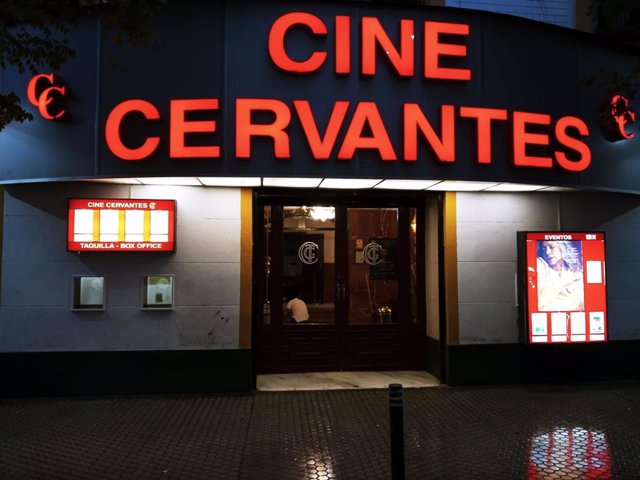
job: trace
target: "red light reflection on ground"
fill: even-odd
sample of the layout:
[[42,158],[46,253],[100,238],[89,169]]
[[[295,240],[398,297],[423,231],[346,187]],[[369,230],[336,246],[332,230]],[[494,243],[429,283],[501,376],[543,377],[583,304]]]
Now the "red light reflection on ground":
[[608,442],[604,433],[596,430],[589,430],[579,427],[557,427],[550,432],[537,435],[529,439],[529,453],[527,473],[527,479],[532,480],[552,478],[612,479],[612,462]]

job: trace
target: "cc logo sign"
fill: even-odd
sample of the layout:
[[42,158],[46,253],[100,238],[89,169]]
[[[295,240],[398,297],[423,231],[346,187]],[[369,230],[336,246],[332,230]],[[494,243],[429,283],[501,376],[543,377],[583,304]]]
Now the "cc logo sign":
[[371,242],[366,245],[363,250],[363,254],[365,262],[370,265],[377,265],[383,262],[383,251],[382,246],[374,242]]
[[627,98],[621,95],[615,95],[611,102],[611,115],[615,121],[618,127],[618,133],[622,139],[629,139],[634,137],[634,133],[627,133],[626,129],[626,125],[634,122],[636,117],[635,112],[630,108],[629,101]]
[[317,262],[319,257],[319,248],[317,244],[309,241],[304,243],[299,247],[298,252],[298,256],[301,262],[309,265],[313,264]]
[[37,108],[41,116],[48,120],[55,120],[60,118],[65,114],[65,110],[60,107],[59,103],[59,99],[65,96],[66,90],[64,86],[56,86],[55,84],[57,79],[52,72],[51,74],[40,74],[33,77],[27,87],[27,98],[29,102]]

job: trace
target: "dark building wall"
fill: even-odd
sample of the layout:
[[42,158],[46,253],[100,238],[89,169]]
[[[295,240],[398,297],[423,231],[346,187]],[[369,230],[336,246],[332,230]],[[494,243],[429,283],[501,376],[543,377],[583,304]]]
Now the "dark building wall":
[[575,0],[446,0],[445,5],[451,7],[459,7],[463,8],[484,10],[523,17],[565,27],[574,28],[576,23]]
[[[240,260],[240,190],[167,186],[143,186],[92,184],[75,182],[7,186],[4,195],[4,232],[0,318],[0,366],[7,373],[0,387],[0,396],[237,391],[251,389],[251,350],[239,348]],[[68,198],[70,198],[150,198],[175,199],[177,204],[176,252],[170,253],[66,252]],[[175,309],[167,311],[142,311],[142,276],[151,274],[175,274]],[[104,276],[106,285],[106,305],[104,311],[72,311],[72,279],[74,275]]]
[[604,231],[606,235],[606,261],[607,265],[606,274],[609,314],[609,338],[614,341],[623,340],[640,340],[640,202],[640,198],[634,195],[596,194],[580,193],[573,195],[561,195],[560,212],[561,227],[565,230],[583,230]]
[[[640,363],[636,354],[640,337],[640,298],[638,294],[640,250],[640,200],[637,196],[611,193],[563,193],[516,194],[458,193],[458,253],[460,344],[447,346],[448,375],[445,380],[450,384],[571,381],[627,379],[640,378]],[[606,236],[606,275],[608,306],[608,343],[532,345],[517,342],[524,320],[516,304],[517,232],[523,230],[604,231]]]
[[519,337],[519,315],[517,303],[515,278],[518,258],[517,231],[563,230],[568,231],[603,231],[606,235],[606,277],[608,296],[609,340],[640,340],[640,299],[637,286],[640,282],[640,200],[637,196],[607,193],[490,193],[457,193],[458,219],[458,264],[460,344],[492,344],[517,342]]
[[[5,189],[3,262],[2,267],[2,294],[0,310],[0,352],[51,351],[166,350],[238,348],[240,281],[240,190],[167,186],[103,185],[78,183],[15,185]],[[152,198],[175,199],[177,204],[176,253],[66,252],[68,201],[69,197],[82,198]],[[167,311],[142,310],[142,276],[152,274],[175,274],[175,309]],[[74,275],[104,276],[106,285],[106,306],[104,311],[72,311],[72,279]]]
[[[483,180],[610,188],[622,191],[637,191],[637,179],[631,174],[640,145],[637,139],[612,145],[601,134],[601,114],[612,96],[608,74],[633,72],[637,58],[602,44],[597,38],[583,33],[507,15],[453,8],[384,5],[371,3],[292,2],[219,3],[215,2],[169,2],[166,10],[152,25],[161,39],[145,47],[124,48],[101,42],[95,26],[85,25],[71,36],[79,54],[58,72],[70,92],[67,105],[70,116],[66,122],[54,123],[38,118],[28,125],[11,125],[0,138],[0,178],[4,181],[101,176],[214,176],[221,175],[401,178]],[[553,161],[553,168],[514,167],[513,138],[514,111],[549,115],[550,126],[530,127],[549,136],[549,147],[533,145],[529,154],[551,158],[558,149],[574,153],[556,142],[553,126],[560,117],[577,116],[587,124],[590,133],[585,139],[593,154],[592,163],[585,172],[569,172]],[[291,158],[276,158],[270,138],[253,138],[250,159],[238,158],[236,148],[236,100],[249,99],[272,99],[286,106],[293,116],[286,129],[291,145]],[[172,159],[169,154],[170,103],[171,99],[219,99],[219,109],[200,113],[199,119],[216,120],[216,131],[188,141],[221,146],[220,158],[194,159]],[[417,103],[439,134],[442,104],[455,106],[455,162],[440,162],[426,141],[420,136],[417,161],[404,161],[402,108],[405,103]],[[414,74],[403,78],[397,73],[380,48],[376,49],[376,75],[361,74],[361,24],[364,17],[376,17],[393,42],[399,44],[400,20],[412,21],[415,29]],[[467,47],[466,57],[442,57],[442,65],[471,70],[469,81],[424,78],[425,22],[459,23],[469,26],[469,35],[454,39]],[[270,57],[268,43],[270,29],[279,17],[294,11],[305,11],[315,16],[327,27],[327,35],[313,35],[304,27],[295,28],[286,35],[287,54],[301,61],[316,51],[327,53],[326,63],[314,73],[298,74],[281,70]],[[158,150],[143,162],[121,160],[110,151],[105,140],[105,121],[115,106],[128,99],[142,99],[156,106],[161,119],[149,121],[138,115],[128,116],[123,126],[123,141],[130,145],[140,145],[149,137],[160,137]],[[384,161],[376,149],[360,147],[349,161],[337,157],[359,102],[375,102],[398,160]],[[349,108],[327,161],[314,159],[301,122],[293,106],[293,100],[308,100],[318,127],[323,134],[337,100],[349,103]],[[492,122],[492,163],[479,165],[476,158],[477,121],[460,117],[459,106],[506,110],[508,119]],[[350,74],[335,74],[335,15],[350,16]],[[1,89],[23,93],[30,78],[7,69],[0,79]],[[255,122],[270,123],[270,112],[257,112]]]

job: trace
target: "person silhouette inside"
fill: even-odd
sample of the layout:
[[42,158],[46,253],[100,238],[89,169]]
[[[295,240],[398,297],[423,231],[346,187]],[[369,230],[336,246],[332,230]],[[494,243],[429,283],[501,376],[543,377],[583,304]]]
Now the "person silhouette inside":
[[299,292],[287,295],[284,300],[288,300],[285,307],[285,316],[284,314],[285,323],[295,323],[293,324],[305,323],[309,321],[309,315],[306,303],[300,298]]

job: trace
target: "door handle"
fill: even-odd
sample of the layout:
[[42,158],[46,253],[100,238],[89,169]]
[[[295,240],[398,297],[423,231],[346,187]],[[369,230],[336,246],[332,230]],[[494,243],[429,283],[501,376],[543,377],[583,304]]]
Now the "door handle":
[[340,299],[341,288],[340,290],[341,284],[339,283],[340,282],[336,283],[336,300],[340,300],[341,298]]
[[346,300],[346,284],[342,284],[342,300]]

